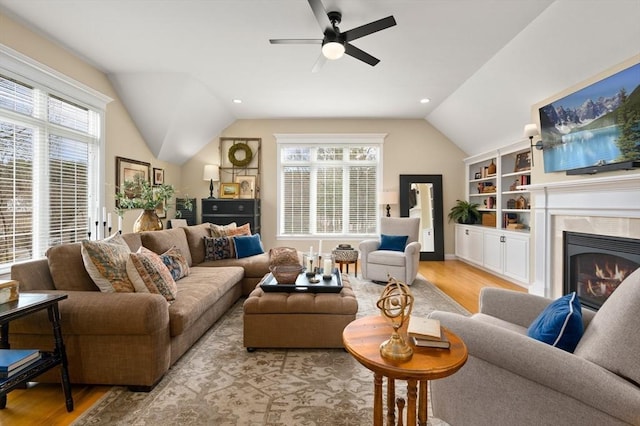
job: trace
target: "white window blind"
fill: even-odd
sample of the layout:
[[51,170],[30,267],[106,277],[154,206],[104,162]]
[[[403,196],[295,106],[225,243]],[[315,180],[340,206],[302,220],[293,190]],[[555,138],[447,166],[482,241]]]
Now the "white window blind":
[[376,233],[378,212],[376,196],[381,178],[381,160],[383,135],[309,135],[276,135],[278,139],[279,161],[278,189],[279,221],[279,235],[288,237],[309,236],[355,236],[372,235]]
[[101,139],[101,118],[103,111],[88,107],[36,83],[23,81],[18,77],[5,75],[0,68],[0,273],[7,272],[13,263],[42,257],[47,248],[56,244],[79,241],[86,238],[89,230],[88,214],[96,203],[97,187],[100,175],[99,158]]

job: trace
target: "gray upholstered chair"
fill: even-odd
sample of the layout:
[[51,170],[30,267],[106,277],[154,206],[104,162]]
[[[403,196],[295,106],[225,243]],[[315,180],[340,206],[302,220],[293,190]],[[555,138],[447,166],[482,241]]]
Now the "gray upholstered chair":
[[382,217],[381,222],[381,234],[392,236],[408,236],[407,241],[403,251],[379,250],[381,239],[362,241],[359,246],[361,259],[362,278],[374,281],[387,282],[389,275],[411,286],[417,275],[418,271],[421,245],[418,241],[420,218],[398,218]]
[[431,316],[460,336],[467,346],[469,353],[468,361],[459,371],[449,377],[431,381],[431,397],[435,416],[455,426],[475,425],[640,425],[640,333],[637,326],[640,315],[640,268],[624,280],[606,301],[597,313],[583,308],[584,333],[573,354],[530,338],[526,334],[527,328],[551,300],[524,293],[492,288],[483,289],[480,298],[480,313],[469,317],[443,312],[433,312]]

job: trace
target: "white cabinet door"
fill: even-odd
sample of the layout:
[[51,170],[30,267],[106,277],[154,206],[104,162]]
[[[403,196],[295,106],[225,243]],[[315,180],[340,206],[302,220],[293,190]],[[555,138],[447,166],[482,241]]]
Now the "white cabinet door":
[[515,235],[509,234],[505,236],[504,249],[504,275],[522,282],[525,283],[529,283],[529,235]]
[[483,263],[484,267],[500,274],[503,274],[503,234],[500,232],[493,232],[485,230],[483,238]]
[[455,232],[455,250],[456,256],[460,258],[476,264],[481,265],[483,257],[482,236],[482,230],[477,227],[461,225],[456,225]]

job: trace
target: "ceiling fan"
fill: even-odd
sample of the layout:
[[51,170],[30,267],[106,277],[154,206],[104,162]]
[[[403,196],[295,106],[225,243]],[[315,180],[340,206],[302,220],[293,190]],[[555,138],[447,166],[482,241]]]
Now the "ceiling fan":
[[308,0],[310,6],[324,34],[323,39],[270,39],[270,44],[322,44],[321,53],[312,70],[313,72],[317,72],[328,59],[333,60],[341,58],[345,54],[351,56],[372,66],[378,64],[380,60],[349,43],[352,41],[376,32],[397,25],[393,16],[389,16],[352,29],[344,32],[340,31],[337,25],[341,23],[342,15],[340,11],[326,11],[320,0]]

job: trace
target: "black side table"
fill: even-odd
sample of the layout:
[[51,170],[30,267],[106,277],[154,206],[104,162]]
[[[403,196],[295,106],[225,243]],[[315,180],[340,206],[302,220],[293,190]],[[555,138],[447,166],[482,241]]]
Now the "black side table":
[[69,412],[73,411],[73,402],[67,364],[67,359],[61,329],[58,302],[67,298],[67,294],[21,293],[18,300],[6,303],[0,305],[0,349],[10,349],[8,336],[10,321],[20,318],[43,309],[47,309],[52,328],[55,346],[53,352],[41,351],[41,359],[7,379],[0,379],[0,409],[5,408],[7,400],[7,393],[52,368],[61,365],[61,375],[67,410]]

